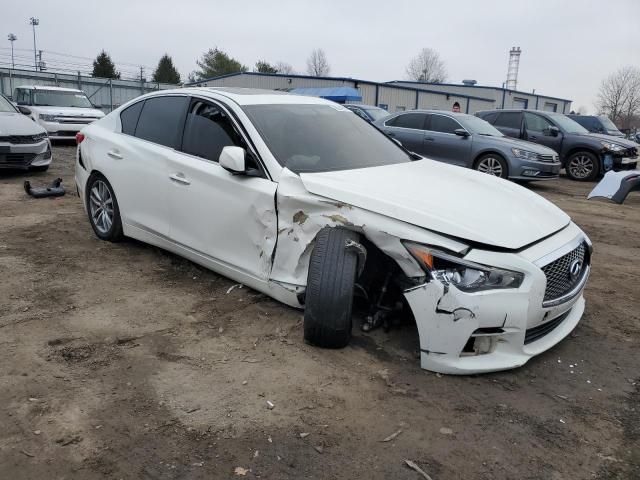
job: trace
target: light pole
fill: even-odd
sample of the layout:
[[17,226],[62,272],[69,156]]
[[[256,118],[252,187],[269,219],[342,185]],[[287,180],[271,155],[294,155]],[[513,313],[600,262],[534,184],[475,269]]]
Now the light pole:
[[39,25],[39,19],[35,18],[36,17],[31,17],[30,19],[30,23],[32,26],[33,30],[34,52],[34,67],[37,72],[38,69],[37,53],[36,48],[36,41],[35,26]]
[[9,34],[8,35],[8,39],[11,43],[11,53],[12,69],[15,69],[14,56],[14,41],[17,40],[17,36],[15,34],[11,33]]

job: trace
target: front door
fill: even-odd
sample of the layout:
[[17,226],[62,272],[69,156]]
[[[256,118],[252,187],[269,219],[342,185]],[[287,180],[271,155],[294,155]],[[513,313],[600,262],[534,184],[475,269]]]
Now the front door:
[[536,143],[546,146],[560,153],[562,141],[562,133],[559,133],[554,137],[549,127],[554,126],[550,121],[538,114],[528,112],[524,112],[525,124],[525,135],[524,139]]
[[427,129],[424,140],[424,149],[427,156],[435,160],[462,166],[470,166],[471,161],[470,156],[472,141],[472,136],[463,137],[455,134],[455,130],[464,128],[454,119],[445,115],[437,114],[430,114],[427,123]]
[[[189,107],[180,151],[176,151],[169,161],[169,200],[171,216],[170,235],[172,240],[210,258],[226,267],[265,280],[269,277],[270,260],[277,227],[275,204],[276,183],[265,177],[252,177],[232,174],[219,165],[218,160],[224,146],[238,146],[248,148],[240,132],[223,107],[212,102],[194,98]],[[253,158],[249,153],[248,162]]]

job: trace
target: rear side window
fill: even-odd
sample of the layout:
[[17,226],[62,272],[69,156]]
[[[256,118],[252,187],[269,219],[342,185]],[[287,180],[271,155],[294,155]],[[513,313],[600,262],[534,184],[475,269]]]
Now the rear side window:
[[386,125],[396,127],[423,130],[426,116],[427,115],[418,113],[408,113],[397,116],[386,122]]
[[181,151],[217,162],[224,146],[238,146],[246,148],[241,137],[235,129],[233,124],[225,112],[217,106],[210,103],[198,100],[193,100],[189,109],[186,121]]
[[188,101],[188,97],[170,97],[156,97],[148,98],[144,103],[137,125],[135,132],[136,137],[158,144],[174,148],[177,146],[182,131],[184,116]]
[[141,101],[134,104],[128,107],[121,112],[120,116],[122,127],[122,133],[129,135],[134,135],[136,127],[144,102],[145,101]]
[[498,116],[493,126],[504,127],[509,128],[520,129],[521,125],[521,112],[501,112]]
[[484,120],[492,124],[494,124],[494,123],[498,116],[499,112],[492,112],[488,113],[479,115],[478,116]]
[[460,124],[452,118],[442,115],[435,115],[431,115],[430,126],[429,130],[431,131],[445,133],[454,134],[456,129],[462,128]]

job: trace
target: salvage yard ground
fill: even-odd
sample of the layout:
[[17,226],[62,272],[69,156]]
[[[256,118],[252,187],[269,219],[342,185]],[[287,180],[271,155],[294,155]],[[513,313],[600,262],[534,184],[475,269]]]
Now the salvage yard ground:
[[421,479],[420,474],[405,465],[405,458],[414,462],[434,479],[640,479],[640,195],[631,194],[623,206],[585,199],[592,185],[562,179],[530,187],[568,212],[594,242],[593,273],[586,291],[587,309],[582,322],[568,339],[522,368],[504,373],[465,377],[441,376],[419,369],[417,334],[412,326],[364,336],[356,327],[353,345],[343,350],[320,350],[302,342],[302,313],[234,283],[167,252],[130,240],[116,245],[96,239],[73,187],[74,146],[54,147],[54,162],[48,173],[28,175],[33,184],[48,183],[60,175],[69,191],[64,198],[35,200],[24,195],[22,173],[0,174],[0,479],[207,479],[230,478],[303,479]]

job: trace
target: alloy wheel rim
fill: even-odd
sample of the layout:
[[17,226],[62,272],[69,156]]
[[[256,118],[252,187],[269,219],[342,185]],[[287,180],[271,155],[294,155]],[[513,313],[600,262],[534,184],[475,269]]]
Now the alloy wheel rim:
[[493,157],[488,157],[479,162],[478,167],[478,171],[484,173],[489,174],[495,176],[502,177],[503,171],[502,165],[499,160]]
[[92,186],[89,197],[90,201],[90,212],[92,221],[97,230],[101,233],[104,234],[108,233],[112,226],[114,217],[113,198],[108,186],[101,180],[97,180]]
[[579,155],[572,158],[569,165],[569,170],[572,176],[576,178],[587,178],[593,171],[594,166],[592,159],[585,155]]

